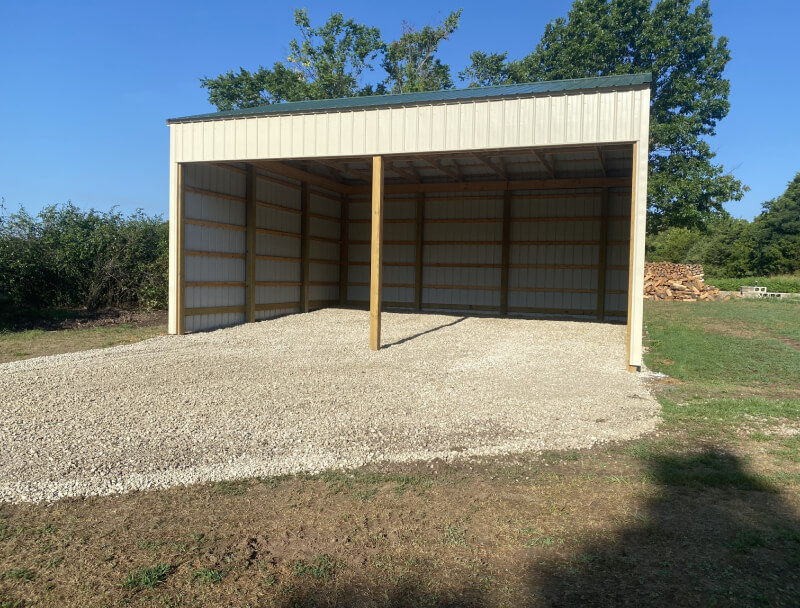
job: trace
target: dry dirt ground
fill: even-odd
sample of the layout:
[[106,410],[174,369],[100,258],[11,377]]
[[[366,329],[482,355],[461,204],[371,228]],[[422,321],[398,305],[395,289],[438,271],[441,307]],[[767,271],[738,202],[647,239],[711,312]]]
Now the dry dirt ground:
[[625,327],[607,324],[430,315],[384,314],[384,348],[376,354],[367,348],[368,312],[330,308],[309,314],[188,336],[164,336],[132,345],[28,360],[0,366],[0,392],[4,395],[0,428],[0,498],[13,501],[44,500],[248,477],[351,468],[378,462],[406,462],[507,454],[537,450],[584,448],[607,441],[634,438],[656,427],[658,404],[638,377],[623,370]]

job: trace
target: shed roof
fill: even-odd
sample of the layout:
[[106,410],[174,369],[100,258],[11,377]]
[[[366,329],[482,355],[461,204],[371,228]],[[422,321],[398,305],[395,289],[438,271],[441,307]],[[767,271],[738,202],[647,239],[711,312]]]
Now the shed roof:
[[583,91],[649,84],[653,78],[650,73],[635,74],[535,82],[527,83],[412,93],[368,96],[268,104],[255,107],[209,113],[169,119],[167,123],[195,122],[245,116],[308,113],[388,106],[416,105],[439,102],[514,97],[554,92]]

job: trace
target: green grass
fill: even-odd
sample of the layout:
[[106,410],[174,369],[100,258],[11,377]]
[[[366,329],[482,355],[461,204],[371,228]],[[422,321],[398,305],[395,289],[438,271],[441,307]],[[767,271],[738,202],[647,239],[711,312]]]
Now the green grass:
[[442,541],[446,544],[452,546],[466,546],[465,532],[449,524],[448,524],[443,528]]
[[192,579],[207,584],[214,584],[222,582],[228,572],[224,571],[205,568],[203,569],[197,570],[192,574]]
[[27,358],[74,352],[96,348],[104,348],[124,344],[128,344],[151,338],[166,333],[166,326],[133,327],[128,324],[110,327],[96,327],[84,329],[71,329],[52,331],[37,329],[21,331],[0,331],[0,363],[15,361]]
[[223,481],[215,483],[214,488],[215,491],[221,494],[230,495],[243,495],[249,486],[249,482],[244,480],[236,480],[234,481]]
[[310,564],[302,560],[298,560],[291,562],[290,566],[293,574],[300,577],[310,577],[317,580],[327,580],[334,576],[337,565],[329,555],[317,555]]
[[0,577],[5,579],[16,580],[24,582],[31,582],[35,580],[35,575],[33,571],[27,568],[19,568],[3,573]]
[[[800,301],[738,300],[734,301],[690,304],[648,301],[645,308],[648,351],[644,360],[648,367],[678,380],[658,387],[657,395],[662,407],[664,437],[639,440],[624,448],[627,454],[648,463],[656,480],[669,486],[733,488],[741,490],[775,492],[783,485],[798,483],[798,473],[785,466],[800,462],[800,436],[786,437],[779,429],[796,425],[800,418],[800,341]],[[713,441],[719,446],[729,446],[733,452],[742,435],[741,429],[746,429],[744,436],[764,453],[772,455],[774,465],[784,469],[752,475],[742,472],[747,468],[725,449],[690,454],[686,448],[693,442]]]
[[767,414],[772,405],[757,400],[741,402],[743,397],[761,397],[767,400],[789,396],[780,407],[784,415],[796,417],[800,411],[798,379],[800,375],[800,349],[794,341],[800,339],[800,301],[737,300],[722,303],[716,302],[687,304],[668,302],[649,302],[646,308],[646,321],[648,352],[644,359],[650,369],[662,372],[687,384],[680,392],[687,397],[700,395],[721,400],[713,407],[721,412],[745,412],[754,415]]
[[124,587],[132,590],[147,589],[153,589],[165,582],[172,569],[171,564],[162,563],[158,563],[149,568],[141,568],[129,574],[123,584]]
[[764,277],[730,278],[714,277],[705,276],[705,283],[716,287],[724,291],[738,291],[743,286],[755,286],[766,287],[768,291],[772,292],[795,293],[800,293],[800,275],[778,275],[780,276]]

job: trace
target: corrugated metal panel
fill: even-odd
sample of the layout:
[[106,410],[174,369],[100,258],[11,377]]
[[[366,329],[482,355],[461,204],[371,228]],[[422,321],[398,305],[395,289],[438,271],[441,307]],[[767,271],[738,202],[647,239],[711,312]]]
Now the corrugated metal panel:
[[[454,104],[390,108],[342,109],[323,118],[316,114],[271,115],[248,118],[235,117],[214,121],[210,130],[201,122],[176,123],[169,127],[175,131],[176,162],[221,161],[355,156],[369,154],[388,154],[438,152],[548,145],[627,142],[638,139],[641,129],[638,118],[642,111],[643,92],[639,90],[602,91],[604,92],[558,93],[526,100],[470,100]],[[327,129],[320,126],[327,120]],[[202,146],[196,142],[202,136]]]
[[[185,219],[230,225],[230,228],[210,225],[199,225],[188,223],[185,227],[185,246],[188,251],[245,255],[245,232],[235,227],[243,227],[245,222],[245,180],[243,175],[209,165],[190,165],[185,167],[184,176],[187,191],[185,195]],[[245,279],[245,260],[240,258],[187,255],[185,259],[185,306],[188,312],[197,308],[245,306],[245,290],[243,286],[213,285],[213,283],[243,283]],[[209,315],[189,315],[186,319],[186,331],[205,330],[243,322],[244,316],[240,313],[221,313]],[[241,197],[241,201],[225,197]]]
[[461,101],[492,98],[510,98],[559,92],[574,91],[589,91],[599,89],[616,88],[645,85],[651,82],[651,75],[647,73],[638,74],[544,81],[527,83],[412,93],[304,101],[276,104],[169,119],[167,123],[181,121],[195,122],[199,120],[216,119],[234,116],[248,116],[268,114],[285,114],[334,111],[348,109],[358,109],[386,106],[401,106],[451,101]]
[[[275,231],[267,233],[257,231],[256,238],[255,302],[257,320],[263,320],[299,311],[301,270],[301,244],[300,185],[294,183],[280,184],[275,177],[268,174],[257,173],[269,179],[256,178],[256,202],[263,204],[257,206],[256,217],[256,229]],[[260,305],[287,304],[287,307],[273,310],[257,310]],[[297,285],[259,285],[259,283],[297,283]],[[265,256],[269,258],[289,258],[286,260],[266,259],[258,256]],[[275,232],[287,233],[287,235],[276,234]]]
[[312,192],[309,198],[309,210],[312,215],[309,221],[309,233],[312,238],[310,243],[309,288],[309,300],[313,306],[320,305],[330,305],[339,301],[339,278],[341,197],[334,193]]

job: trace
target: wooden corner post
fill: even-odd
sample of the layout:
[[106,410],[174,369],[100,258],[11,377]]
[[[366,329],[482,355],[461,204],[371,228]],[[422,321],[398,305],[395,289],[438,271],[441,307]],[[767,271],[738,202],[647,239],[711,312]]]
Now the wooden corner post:
[[425,194],[421,192],[417,194],[416,205],[415,266],[415,298],[414,303],[416,311],[421,311],[422,307],[422,292],[424,241],[424,216]]
[[185,279],[186,271],[185,253],[186,249],[185,242],[185,208],[186,204],[185,175],[185,166],[178,163],[177,172],[177,216],[178,220],[177,235],[177,274],[176,299],[177,323],[176,332],[179,336],[185,334],[186,305],[185,298]]
[[255,292],[256,266],[256,182],[255,171],[253,165],[248,165],[246,177],[246,239],[245,282],[246,286],[245,293],[245,319],[247,323],[255,323],[255,308],[256,296]]
[[629,269],[627,303],[626,342],[626,369],[630,372],[638,372],[638,366],[631,364],[632,353],[633,325],[635,318],[634,312],[635,298],[643,299],[643,293],[635,293],[636,286],[635,275],[637,268],[635,257],[635,237],[637,217],[637,179],[638,161],[637,157],[638,145],[634,142],[632,148],[631,204],[630,210],[629,253],[628,265]]
[[508,315],[509,270],[510,266],[511,207],[511,203],[512,193],[507,188],[504,192],[502,227],[501,273],[500,306],[500,314],[504,316]]
[[349,266],[349,203],[347,195],[341,194],[340,221],[340,236],[339,299],[340,305],[346,305],[347,301],[347,297]]
[[601,219],[600,223],[598,272],[596,313],[598,321],[603,321],[605,317],[606,285],[607,279],[607,255],[608,233],[608,224],[609,188],[603,188],[601,202]]
[[310,250],[310,191],[308,182],[301,182],[301,283],[300,304],[301,312],[305,313],[309,312]]
[[376,351],[380,349],[382,285],[382,261],[383,227],[384,187],[384,173],[383,160],[381,156],[373,156],[372,192],[371,237],[371,266],[370,289],[370,349]]

